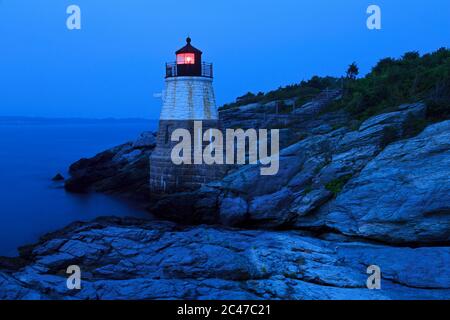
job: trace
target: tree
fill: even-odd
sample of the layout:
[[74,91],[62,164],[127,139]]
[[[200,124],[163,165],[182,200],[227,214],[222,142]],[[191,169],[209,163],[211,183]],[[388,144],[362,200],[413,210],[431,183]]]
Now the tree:
[[346,77],[349,79],[353,80],[357,79],[356,78],[359,74],[359,69],[356,63],[354,61],[348,68]]
[[419,59],[420,57],[420,56],[419,52],[415,51],[410,51],[412,52],[408,52],[403,55],[402,59],[405,60],[410,60],[410,61]]
[[250,92],[246,93],[246,94],[242,96],[237,98],[237,102],[243,102],[254,99],[257,96],[251,92]]

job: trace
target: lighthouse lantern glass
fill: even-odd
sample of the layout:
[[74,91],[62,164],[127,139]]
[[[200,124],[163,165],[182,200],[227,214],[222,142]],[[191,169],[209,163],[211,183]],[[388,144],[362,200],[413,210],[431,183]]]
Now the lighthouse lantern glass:
[[178,54],[177,57],[177,64],[195,64],[195,54],[191,53],[184,53],[182,54]]

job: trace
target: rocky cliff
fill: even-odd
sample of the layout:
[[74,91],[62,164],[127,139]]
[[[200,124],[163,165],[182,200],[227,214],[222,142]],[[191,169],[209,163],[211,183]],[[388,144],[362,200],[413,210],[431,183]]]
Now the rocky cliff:
[[70,166],[69,171],[71,178],[65,182],[65,186],[66,190],[76,193],[83,193],[91,191],[95,191],[110,194],[118,195],[143,201],[149,197],[149,189],[148,185],[150,168],[149,163],[149,157],[156,145],[156,133],[148,132],[144,132],[135,142],[129,142],[124,144],[103,152],[90,159],[82,159]]
[[[415,244],[448,243],[450,239],[450,183],[449,178],[450,122],[446,121],[432,125],[415,137],[417,125],[424,118],[426,107],[422,104],[402,105],[397,111],[376,116],[360,124],[356,130],[345,126],[338,128],[328,127],[317,133],[317,126],[310,129],[306,126],[302,133],[305,137],[280,152],[280,173],[274,177],[260,176],[258,166],[247,166],[236,169],[221,181],[206,186],[198,192],[172,195],[161,201],[152,208],[152,212],[159,216],[182,221],[217,223],[237,227],[290,228],[323,232],[332,232],[395,244]],[[189,203],[181,212],[177,203]]]
[[[148,196],[149,157],[154,147],[154,135],[146,132],[136,143],[128,143],[76,163],[70,169],[72,176],[66,183],[66,189],[76,192],[100,191],[121,196],[136,197],[157,217],[171,222],[107,218],[88,223],[78,223],[58,232],[46,236],[37,244],[22,249],[20,259],[0,259],[0,298],[115,299],[165,299],[169,298],[206,299],[415,299],[450,298],[450,212],[450,120],[431,124],[425,122],[426,106],[420,103],[401,106],[361,122],[352,119],[344,112],[326,112],[313,103],[287,114],[278,113],[273,104],[244,106],[222,112],[225,127],[252,127],[282,128],[282,149],[280,156],[280,173],[274,177],[260,176],[258,165],[233,168],[224,179],[204,186],[201,190],[153,199]],[[83,290],[70,292],[66,287],[66,267],[72,264],[78,264],[83,270]],[[382,290],[368,290],[366,268],[377,264],[382,270]]]

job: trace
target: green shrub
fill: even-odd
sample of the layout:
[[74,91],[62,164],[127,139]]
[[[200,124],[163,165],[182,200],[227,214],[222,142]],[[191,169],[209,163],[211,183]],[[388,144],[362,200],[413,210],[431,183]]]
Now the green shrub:
[[312,99],[322,91],[328,88],[337,88],[340,84],[340,79],[332,77],[321,77],[315,76],[307,81],[301,81],[300,83],[278,88],[278,89],[265,93],[259,92],[261,93],[256,94],[249,92],[242,96],[237,98],[235,102],[223,106],[219,109],[224,110],[234,108],[253,103],[267,103],[272,101],[294,99],[297,107],[301,106]]
[[398,131],[393,127],[389,126],[384,128],[382,134],[380,143],[382,148],[384,148],[397,140],[399,136]]
[[313,189],[312,185],[307,185],[309,186],[306,186],[303,192],[303,196],[305,196],[312,192],[313,190]]
[[403,135],[406,137],[413,137],[417,135],[423,131],[427,125],[427,121],[425,119],[416,117],[410,115],[406,120],[404,124],[403,125]]
[[[252,103],[265,103],[280,100],[295,99],[295,106],[299,107],[311,100],[319,93],[327,88],[341,88],[344,82],[344,93],[342,99],[331,104],[322,112],[344,110],[350,113],[354,119],[362,121],[381,113],[394,111],[399,105],[421,101],[426,102],[428,107],[427,121],[442,121],[450,118],[450,49],[442,48],[432,53],[421,56],[418,52],[407,52],[400,59],[388,58],[380,60],[367,75],[361,78],[352,77],[344,78],[314,76],[310,80],[287,86],[265,93],[260,92],[256,94],[250,92],[238,98],[235,102],[224,105],[221,109],[234,108]],[[288,112],[287,108],[282,112]]]
[[425,101],[430,105],[429,115],[430,119],[437,120],[449,119],[450,113],[450,49],[442,48],[435,52],[421,56],[416,52],[405,53],[401,59],[386,58],[382,60],[363,78],[347,81],[345,85],[345,91],[343,99],[334,105],[333,109],[344,109],[348,111],[357,119],[363,120],[378,114],[391,111],[397,106],[406,103]]
[[330,182],[325,186],[328,191],[332,192],[335,197],[341,193],[343,189],[343,188],[352,177],[352,175],[350,174],[341,177]]
[[443,81],[437,84],[430,94],[426,99],[427,109],[427,118],[433,121],[437,121],[450,118],[450,80],[446,80],[448,81]]

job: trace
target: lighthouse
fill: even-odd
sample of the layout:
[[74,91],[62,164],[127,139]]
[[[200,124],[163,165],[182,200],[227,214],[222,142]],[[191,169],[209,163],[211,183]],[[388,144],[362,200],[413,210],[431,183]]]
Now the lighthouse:
[[[194,132],[198,129],[198,125],[201,121],[203,131],[220,127],[213,86],[213,65],[202,61],[202,52],[191,44],[191,39],[187,37],[185,46],[176,52],[176,62],[166,63],[165,88],[163,95],[163,104],[160,116],[157,145],[150,158],[150,189],[153,194],[162,194],[194,190],[199,188],[204,184],[221,178],[223,170],[218,165],[196,164],[174,164],[171,158],[171,153],[177,142],[172,140],[172,135],[176,129],[184,129],[189,131],[192,137],[197,137],[202,145],[206,143],[201,132]],[[193,149],[190,157],[194,158]]]

